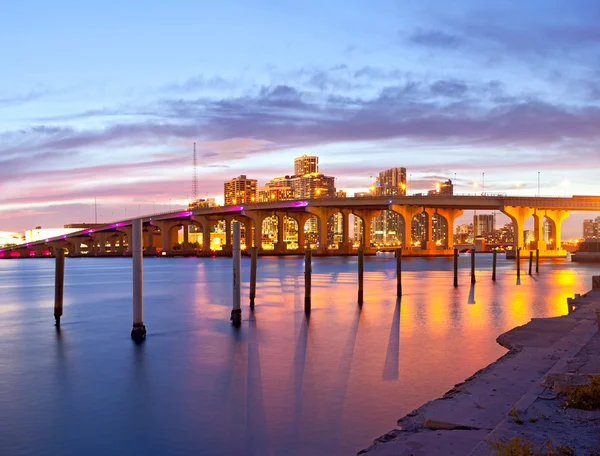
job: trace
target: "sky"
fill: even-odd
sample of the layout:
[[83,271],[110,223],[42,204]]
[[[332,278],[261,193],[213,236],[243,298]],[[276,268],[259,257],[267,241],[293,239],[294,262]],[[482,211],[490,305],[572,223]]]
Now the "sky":
[[[95,220],[95,203],[99,221],[108,221],[186,206],[192,195],[192,143],[198,142],[200,196],[222,199],[223,181],[244,173],[262,183],[273,177],[293,173],[293,157],[303,154],[318,154],[322,173],[336,177],[336,187],[350,192],[366,190],[378,172],[391,167],[406,166],[412,193],[432,189],[441,179],[453,179],[456,193],[537,194],[539,176],[541,196],[599,195],[598,174],[600,162],[600,2],[593,0],[564,1],[458,0],[442,3],[436,0],[264,1],[107,0],[100,2],[30,0],[0,3],[0,190],[0,231],[15,231]],[[581,219],[591,214],[577,214],[564,223],[566,236],[581,235]]]

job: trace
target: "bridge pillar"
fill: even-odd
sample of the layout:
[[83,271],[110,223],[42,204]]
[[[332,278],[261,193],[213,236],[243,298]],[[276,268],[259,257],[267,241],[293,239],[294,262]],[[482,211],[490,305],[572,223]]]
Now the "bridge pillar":
[[330,216],[338,212],[340,212],[340,208],[324,207],[308,207],[307,210],[309,213],[316,216],[318,220],[319,228],[319,245],[318,252],[322,254],[326,254],[328,250],[327,240],[328,228],[328,221]]
[[447,238],[446,236],[447,243],[446,248],[450,249],[454,248],[454,222],[459,216],[463,215],[464,211],[460,209],[445,209],[438,208],[436,211],[438,215],[444,217],[447,223]]
[[562,250],[562,224],[565,219],[570,215],[569,211],[563,210],[546,210],[546,216],[551,222],[553,226],[553,244],[554,250]]
[[312,217],[312,214],[308,213],[293,212],[288,215],[295,220],[298,226],[298,244],[297,253],[304,253],[306,245],[305,226],[306,222]]
[[232,251],[232,224],[231,226],[232,217],[226,217],[224,218],[225,226],[225,243],[222,247],[222,250],[228,251]]
[[541,252],[545,251],[547,247],[546,243],[543,238],[543,233],[544,211],[536,209],[533,214],[534,220],[534,233],[535,239],[532,246],[533,250],[537,249]]
[[72,239],[74,240],[70,240],[69,239],[67,249],[68,247],[69,255],[70,257],[74,257],[81,256],[81,239],[77,238]]
[[433,239],[433,216],[436,212],[436,210],[432,208],[424,208],[423,212],[427,214],[427,238],[423,247],[427,250],[437,250],[437,246],[435,241]]
[[381,213],[381,210],[365,209],[363,210],[359,209],[355,209],[351,212],[356,216],[357,216],[362,220],[363,224],[363,230],[361,242],[365,253],[369,253],[369,251],[372,251],[370,237],[371,239],[371,223],[372,219]]
[[514,229],[513,249],[516,250],[523,249],[524,245],[523,232],[524,224],[526,219],[534,214],[535,210],[531,207],[515,206],[505,206],[500,210],[511,219]]
[[[243,216],[250,220],[251,224],[254,228],[253,245],[258,248],[258,253],[262,253],[262,245],[263,223],[266,218],[274,215],[272,211],[247,211],[249,212],[244,212]],[[247,232],[246,235],[247,239],[251,239]],[[247,248],[253,246],[247,244]]]
[[278,219],[277,226],[277,242],[275,246],[275,252],[280,253],[286,253],[285,234],[285,218],[286,214],[281,212],[277,212],[276,215]]
[[118,231],[124,234],[127,238],[127,243],[128,245],[126,250],[124,247],[124,241],[123,237],[121,238],[123,243],[123,253],[127,252],[131,253],[132,243],[132,228],[133,227],[129,226],[118,227]]
[[403,233],[402,240],[403,238],[402,249],[412,249],[413,245],[412,230],[412,221],[416,215],[422,212],[422,208],[416,206],[406,205],[392,204],[390,211],[391,210],[399,214],[403,217],[404,221],[403,226]]
[[203,216],[193,216],[192,218],[195,223],[201,225],[202,229],[202,252],[207,253],[211,251],[210,242],[210,237],[212,222],[209,217]]
[[154,242],[154,235],[155,227],[151,225],[146,225],[144,228],[146,232],[143,241],[144,253],[151,255],[156,254],[156,248]]
[[190,249],[189,236],[189,223],[183,223],[183,242],[182,249],[184,250],[188,250]]
[[350,237],[350,229],[349,231],[350,223],[350,215],[352,211],[348,209],[342,209],[341,212],[343,216],[342,237],[342,241],[339,246],[340,253],[345,254],[351,254],[353,247],[353,243]]
[[174,244],[179,242],[175,239],[174,239],[177,235],[173,232],[174,228],[182,225],[182,221],[172,220],[154,220],[150,222],[151,226],[156,227],[160,229],[161,241],[161,250],[168,253],[173,251]]

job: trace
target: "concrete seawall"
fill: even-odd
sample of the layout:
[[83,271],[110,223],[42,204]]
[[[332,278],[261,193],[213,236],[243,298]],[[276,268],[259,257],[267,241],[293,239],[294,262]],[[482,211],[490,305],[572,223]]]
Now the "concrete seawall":
[[496,342],[510,350],[507,354],[454,387],[442,397],[427,403],[399,420],[397,428],[380,437],[368,448],[358,453],[376,456],[466,455],[479,456],[495,454],[488,442],[518,436],[539,446],[549,441],[572,448],[576,454],[588,455],[595,451],[600,452],[600,411],[589,412],[573,409],[564,409],[560,393],[572,384],[586,378],[586,374],[600,374],[600,334],[598,330],[600,306],[600,276],[594,276],[592,291],[569,300],[570,313],[563,317],[534,319],[499,336]]

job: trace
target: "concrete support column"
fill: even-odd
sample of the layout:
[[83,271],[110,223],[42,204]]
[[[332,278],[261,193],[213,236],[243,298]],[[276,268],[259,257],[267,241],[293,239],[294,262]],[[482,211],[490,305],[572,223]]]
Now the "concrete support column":
[[205,252],[210,252],[211,249],[210,240],[211,227],[212,223],[207,219],[204,220],[202,227],[202,234],[203,232],[202,241],[203,239],[202,250]]
[[131,226],[126,226],[124,227],[120,227],[119,226],[118,231],[124,233],[127,238],[128,249],[123,249],[123,252],[131,252],[132,244],[132,240],[131,242],[132,236],[132,230]]
[[523,249],[524,246],[523,231],[525,220],[529,217],[534,214],[534,209],[530,207],[514,206],[505,206],[501,211],[511,219],[514,229],[513,249],[515,250]]
[[319,246],[318,250],[321,254],[325,254],[327,251],[327,242],[328,222],[329,216],[333,213],[339,211],[336,209],[321,208],[315,207],[310,207],[308,210],[310,213],[316,216],[318,220],[319,230]]
[[185,251],[185,249],[189,249],[190,245],[189,244],[189,224],[185,223],[184,225],[183,223],[183,245],[182,247]]
[[365,254],[372,250],[371,245],[371,223],[372,219],[381,213],[381,210],[352,210],[353,214],[361,219],[363,223],[363,230],[361,244],[363,247]]
[[69,256],[80,256],[81,254],[81,243],[80,239],[76,238],[74,240],[70,241],[68,247],[67,247],[69,251]]
[[230,218],[226,218],[224,219],[225,223],[225,227],[226,239],[224,247],[223,245],[223,250],[228,250],[232,249],[232,229],[231,220]]
[[173,245],[178,242],[176,239],[174,243],[173,234],[174,228],[181,224],[177,221],[161,220],[153,220],[148,227],[148,238],[146,248],[149,245],[153,245],[153,234],[150,238],[150,233],[156,226],[160,231],[160,247],[162,252],[169,252],[173,250]]
[[552,221],[554,229],[554,233],[553,240],[555,250],[562,250],[562,224],[565,219],[570,215],[569,211],[563,210],[547,210],[545,215],[548,219]]
[[350,237],[350,214],[353,212],[350,210],[341,210],[343,218],[342,237],[342,242],[340,248],[340,253],[345,254],[350,254],[352,251],[353,243]]
[[298,228],[298,246],[297,253],[303,253],[306,245],[306,236],[304,231],[306,222],[313,216],[309,213],[290,213],[290,217],[296,221]]
[[533,215],[534,219],[534,232],[535,240],[532,247],[533,249],[537,249],[541,252],[546,251],[546,243],[543,238],[543,229],[544,215],[543,211],[536,210]]
[[275,251],[279,253],[284,253],[286,250],[286,245],[284,240],[285,236],[284,229],[285,222],[284,224],[285,213],[277,213],[278,222],[277,225],[277,242],[275,247]]
[[390,209],[391,210],[399,214],[403,217],[404,221],[403,226],[403,243],[402,245],[403,249],[412,249],[413,245],[412,230],[412,223],[413,219],[417,214],[421,212],[421,208],[415,206],[405,205],[401,205],[393,204]]
[[454,222],[459,216],[463,215],[464,211],[459,209],[441,209],[437,208],[436,211],[438,215],[443,217],[447,223],[447,242],[446,249],[454,249]]

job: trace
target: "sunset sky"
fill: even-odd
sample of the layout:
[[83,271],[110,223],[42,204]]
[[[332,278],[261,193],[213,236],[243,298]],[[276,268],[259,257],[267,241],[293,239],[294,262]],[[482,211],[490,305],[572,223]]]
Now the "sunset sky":
[[[136,1],[108,0],[97,2],[35,0],[26,2],[1,2],[0,12],[0,231],[22,231],[36,226],[53,227],[94,219],[94,197],[98,203],[99,220],[107,221],[186,205],[191,197],[192,141],[198,142],[200,195],[222,198],[223,181],[243,173],[260,181],[293,172],[293,157],[305,153],[319,155],[322,172],[336,177],[336,187],[351,192],[367,189],[371,177],[388,167],[405,166],[411,176],[411,192],[426,191],[442,179],[456,179],[455,193],[480,192],[484,172],[486,193],[536,195],[539,171],[542,195],[600,194],[598,170],[600,166],[600,3],[596,0],[560,1],[459,0],[297,1]],[[581,235],[581,213],[565,223],[566,236]]]

